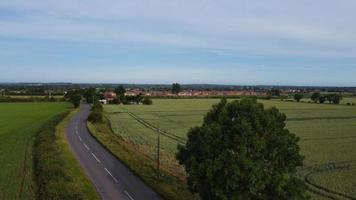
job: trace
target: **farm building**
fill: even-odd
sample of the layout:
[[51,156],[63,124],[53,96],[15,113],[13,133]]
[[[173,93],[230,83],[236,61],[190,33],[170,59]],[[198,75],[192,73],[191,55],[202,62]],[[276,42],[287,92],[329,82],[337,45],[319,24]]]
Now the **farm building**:
[[108,102],[113,102],[117,97],[116,93],[112,92],[105,92],[104,95],[104,99]]

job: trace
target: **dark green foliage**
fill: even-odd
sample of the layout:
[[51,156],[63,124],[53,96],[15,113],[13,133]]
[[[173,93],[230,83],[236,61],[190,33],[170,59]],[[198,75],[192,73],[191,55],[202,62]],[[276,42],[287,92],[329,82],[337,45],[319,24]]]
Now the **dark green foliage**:
[[118,97],[114,99],[113,102],[114,104],[118,104],[122,103],[122,101],[120,97]]
[[81,99],[82,98],[81,95],[77,94],[74,95],[70,97],[70,101],[73,105],[75,108],[79,107]]
[[172,86],[171,90],[172,88],[172,93],[177,95],[181,90],[181,87],[179,83],[174,83],[173,82]]
[[92,109],[93,111],[98,110],[99,111],[103,111],[103,108],[102,103],[98,102],[100,101],[95,101],[92,107]]
[[72,90],[74,91],[70,91],[66,93],[65,98],[66,99],[70,102],[72,103],[75,108],[79,107],[82,96],[82,91],[78,90]]
[[124,96],[126,91],[124,87],[120,85],[120,87],[119,85],[116,89],[115,87],[115,91],[116,95],[121,97]]
[[299,101],[303,98],[303,94],[299,93],[298,93],[294,95],[294,100],[296,100],[297,102],[301,102]]
[[298,144],[299,139],[285,128],[286,116],[276,108],[264,109],[264,105],[259,103],[254,99],[245,99],[228,103],[224,98],[220,103],[215,105],[206,115],[202,126],[193,128],[188,133],[188,140],[185,146],[179,145],[176,157],[185,168],[188,176],[187,180],[189,188],[192,192],[197,193],[205,200],[287,200],[307,199],[305,186],[303,182],[295,178],[296,168],[302,166],[303,161]]
[[153,103],[151,98],[147,97],[144,97],[143,101],[141,102],[145,105],[152,105],[152,103]]
[[75,188],[70,187],[70,178],[67,174],[63,167],[63,161],[56,147],[55,141],[56,139],[55,132],[55,128],[58,123],[68,114],[64,113],[56,116],[42,126],[42,127],[39,131],[35,141],[34,150],[34,156],[35,178],[37,185],[37,199],[67,200],[79,200],[83,199],[79,193],[77,192]]
[[103,122],[103,108],[102,104],[98,101],[95,101],[92,107],[92,111],[89,115],[88,117],[88,121],[95,123],[99,123]]
[[319,101],[321,94],[318,92],[314,92],[311,97],[311,100],[315,103],[317,103]]
[[339,104],[341,102],[342,98],[342,96],[338,94],[327,94],[329,95],[325,95],[327,100],[328,101],[330,102],[328,103]]
[[88,103],[94,103],[92,102],[98,99],[96,92],[96,89],[94,88],[90,88],[86,89],[83,89],[83,95],[87,102]]
[[280,90],[278,89],[273,89],[267,92],[268,96],[277,97],[281,96],[280,95]]
[[88,117],[88,121],[95,123],[99,123],[103,121],[103,115],[102,111],[96,109],[94,110],[90,113]]
[[0,97],[0,102],[10,102],[11,100],[9,97],[1,96]]
[[13,97],[9,97],[3,96],[5,97],[0,96],[0,102],[56,102],[65,101],[65,99],[63,98],[58,98],[50,97],[52,98],[46,97]]
[[144,98],[140,95],[135,95],[137,96],[126,96],[124,97],[126,98],[122,99],[122,103],[127,105],[128,104],[138,104],[142,103],[143,99]]
[[322,95],[319,97],[319,103],[323,104],[326,100],[326,97]]

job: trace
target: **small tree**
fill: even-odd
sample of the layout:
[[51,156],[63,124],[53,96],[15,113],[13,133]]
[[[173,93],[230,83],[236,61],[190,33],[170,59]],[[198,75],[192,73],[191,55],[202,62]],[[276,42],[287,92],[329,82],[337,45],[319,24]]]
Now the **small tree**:
[[173,83],[172,86],[172,93],[177,95],[177,93],[178,95],[181,90],[181,87],[179,83]]
[[89,114],[88,119],[88,121],[95,123],[99,123],[103,121],[103,115],[102,111],[98,110],[94,110]]
[[337,104],[339,104],[341,102],[342,98],[342,96],[338,94],[332,94],[331,96],[330,94],[332,103]]
[[152,105],[153,102],[152,101],[149,97],[144,97],[143,101],[141,102],[145,105]]
[[102,103],[98,102],[100,101],[95,101],[93,105],[92,110],[95,111],[93,110],[103,111],[103,108]]
[[329,94],[325,95],[326,100],[331,104],[332,102],[332,94]]
[[319,92],[314,92],[311,97],[311,100],[315,103],[317,103],[318,102],[321,95]]
[[298,93],[294,95],[294,99],[298,102],[301,102],[299,101],[303,98],[303,94],[299,93]]
[[115,87],[116,99],[115,103],[119,104],[122,103],[126,102],[125,96],[126,90],[121,84],[120,87],[119,85],[116,89]]
[[319,103],[323,104],[326,100],[326,97],[322,95],[319,97]]
[[194,193],[199,193],[202,199],[213,200],[230,200],[234,199],[253,200],[268,200],[307,199],[305,186],[303,182],[295,178],[296,168],[302,166],[303,158],[300,154],[298,143],[299,139],[285,128],[286,116],[279,112],[277,108],[264,109],[264,106],[253,99],[245,99],[229,103],[224,99],[216,105],[206,115],[202,126],[192,128],[188,133],[188,139],[185,146],[179,145],[178,152],[176,156],[180,164],[184,165],[188,176],[187,181],[190,190]]
[[73,105],[75,108],[79,107],[82,96],[79,94],[73,94],[69,96],[69,100]]
[[86,99],[87,103],[93,103],[93,100],[94,102],[96,98],[97,100],[96,93],[96,89],[94,88],[87,88],[89,89],[84,89],[84,90],[83,94]]
[[116,89],[115,87],[115,92],[117,96],[120,96],[125,95],[126,90],[125,89],[121,84],[120,87],[119,85]]

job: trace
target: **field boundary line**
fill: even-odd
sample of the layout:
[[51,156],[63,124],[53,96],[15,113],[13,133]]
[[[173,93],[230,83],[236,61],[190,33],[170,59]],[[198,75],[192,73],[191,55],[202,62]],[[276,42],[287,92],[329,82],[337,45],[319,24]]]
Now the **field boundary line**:
[[[157,127],[151,124],[143,119],[142,119],[136,115],[130,112],[127,113],[137,121],[146,127],[154,131],[157,131],[158,129]],[[186,141],[186,139],[180,137],[166,131],[160,130],[160,133],[165,136],[176,141],[181,144],[184,144]]]

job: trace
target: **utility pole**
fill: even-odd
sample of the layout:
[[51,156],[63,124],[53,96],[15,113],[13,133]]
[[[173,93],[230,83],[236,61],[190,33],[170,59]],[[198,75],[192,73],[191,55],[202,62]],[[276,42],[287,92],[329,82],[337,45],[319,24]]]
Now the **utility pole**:
[[157,142],[157,177],[159,180],[160,176],[160,130],[158,127],[157,131],[158,131],[157,135],[158,133]]

